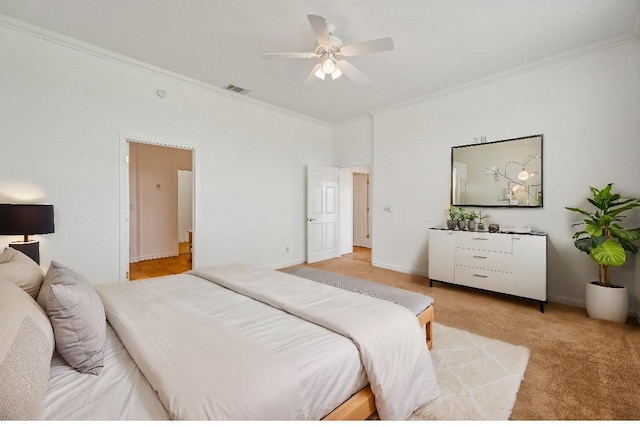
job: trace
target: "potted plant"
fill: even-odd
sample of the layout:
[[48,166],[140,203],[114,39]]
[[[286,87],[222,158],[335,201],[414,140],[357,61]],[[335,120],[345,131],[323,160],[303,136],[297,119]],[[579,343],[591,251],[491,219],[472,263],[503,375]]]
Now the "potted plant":
[[447,227],[451,230],[455,230],[459,217],[459,209],[453,206],[450,206],[448,212],[449,218],[447,221]]
[[459,209],[458,214],[458,229],[462,231],[466,230],[467,224],[467,214],[464,209],[465,208],[457,208]]
[[640,207],[640,199],[625,197],[611,191],[613,184],[609,183],[602,189],[590,187],[593,197],[586,200],[596,209],[592,212],[575,207],[565,207],[569,210],[584,215],[584,222],[573,225],[584,225],[584,229],[573,234],[574,244],[579,250],[588,254],[598,267],[598,281],[587,283],[585,290],[585,303],[587,312],[590,317],[615,321],[625,323],[629,313],[629,306],[628,293],[625,287],[611,284],[609,276],[609,267],[624,265],[627,256],[626,252],[638,253],[638,247],[632,242],[640,238],[640,228],[624,228],[620,223],[623,217],[622,213]]
[[466,214],[467,223],[467,227],[469,231],[475,231],[476,225],[476,220],[479,216],[477,212],[473,211],[471,211]]
[[478,223],[477,225],[478,231],[485,231],[485,225],[483,221],[485,219],[489,216],[487,215],[482,215],[481,210],[478,215]]

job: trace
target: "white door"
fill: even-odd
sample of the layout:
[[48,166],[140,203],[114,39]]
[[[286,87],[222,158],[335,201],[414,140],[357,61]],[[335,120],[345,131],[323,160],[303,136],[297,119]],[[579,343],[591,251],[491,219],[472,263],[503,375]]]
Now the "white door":
[[356,246],[370,248],[370,244],[369,221],[368,222],[369,213],[368,190],[369,178],[369,174],[353,174],[353,245]]
[[338,169],[333,167],[315,166],[308,166],[307,173],[307,262],[312,263],[340,256],[338,220]]

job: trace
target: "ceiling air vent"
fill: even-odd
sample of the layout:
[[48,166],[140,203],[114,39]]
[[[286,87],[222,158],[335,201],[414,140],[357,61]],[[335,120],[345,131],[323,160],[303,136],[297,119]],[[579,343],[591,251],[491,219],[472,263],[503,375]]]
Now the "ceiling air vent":
[[232,84],[229,84],[223,87],[226,91],[227,90],[241,94],[245,94],[249,92],[249,90],[242,88]]

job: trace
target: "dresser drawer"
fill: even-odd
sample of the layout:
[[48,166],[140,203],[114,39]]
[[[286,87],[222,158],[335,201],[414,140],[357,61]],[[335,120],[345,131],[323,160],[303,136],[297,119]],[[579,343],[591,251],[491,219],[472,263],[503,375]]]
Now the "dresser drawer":
[[456,248],[476,249],[486,251],[492,251],[510,253],[512,252],[512,236],[508,234],[476,233],[478,232],[461,232],[456,235]]
[[504,293],[512,294],[512,277],[511,273],[501,272],[461,266],[455,266],[455,279],[456,283],[481,289],[494,291]]
[[508,273],[512,272],[512,266],[513,258],[510,253],[479,250],[474,249],[456,248],[455,251],[455,264],[458,266],[463,266],[495,271],[507,272]]

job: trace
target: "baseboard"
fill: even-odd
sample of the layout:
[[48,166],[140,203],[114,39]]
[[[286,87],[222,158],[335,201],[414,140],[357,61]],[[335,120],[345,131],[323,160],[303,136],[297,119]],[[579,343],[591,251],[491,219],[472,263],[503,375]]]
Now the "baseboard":
[[306,263],[306,259],[301,259],[297,260],[291,261],[284,263],[267,266],[270,268],[276,270],[284,268],[286,268]]
[[548,296],[548,301],[573,306],[585,308],[585,302],[582,300],[580,300],[569,298],[564,297]]
[[424,276],[429,276],[426,272],[410,269],[405,268],[392,265],[385,264],[375,263],[372,262],[372,266],[380,268],[399,272],[408,274]]
[[174,257],[179,255],[179,254],[178,250],[174,252],[166,253],[162,254],[158,254],[141,256],[133,258],[130,259],[130,263],[152,260],[156,259]]

